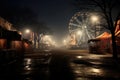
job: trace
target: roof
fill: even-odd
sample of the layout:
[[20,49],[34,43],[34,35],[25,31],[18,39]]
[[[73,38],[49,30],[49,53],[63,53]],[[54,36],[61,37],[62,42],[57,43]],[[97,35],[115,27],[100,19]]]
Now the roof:
[[111,36],[111,34],[107,32],[105,32],[103,33],[97,37],[95,38],[100,39],[110,38]]

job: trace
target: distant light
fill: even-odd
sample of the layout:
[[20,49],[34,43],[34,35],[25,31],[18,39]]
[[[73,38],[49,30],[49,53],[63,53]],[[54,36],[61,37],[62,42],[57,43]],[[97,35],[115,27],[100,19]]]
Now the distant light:
[[64,38],[63,43],[65,46],[67,43],[67,42]]
[[99,69],[94,68],[91,70],[95,73],[100,73],[102,71]]
[[81,31],[77,31],[77,35],[81,35]]
[[21,35],[22,35],[22,32],[17,32]]
[[81,59],[83,57],[81,56],[77,56],[75,57]]
[[91,20],[94,22],[98,21],[98,16],[95,16],[95,15],[91,17]]
[[27,33],[30,33],[30,30],[28,29],[24,31]]
[[66,40],[63,40],[64,43],[66,43]]

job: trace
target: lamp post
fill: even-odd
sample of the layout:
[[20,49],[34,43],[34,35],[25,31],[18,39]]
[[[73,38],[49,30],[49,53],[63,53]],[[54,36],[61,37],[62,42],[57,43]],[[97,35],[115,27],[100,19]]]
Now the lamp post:
[[28,38],[31,42],[33,40],[32,37],[33,39],[32,31],[30,29],[26,29],[25,31],[25,35],[28,35],[27,40]]
[[25,33],[29,34],[29,40],[32,41],[33,45],[33,47],[35,47],[35,43],[34,36],[34,32],[29,29],[27,29],[26,28]]
[[94,15],[91,17],[92,22],[95,24],[95,39],[96,37],[96,29],[97,28],[96,24],[97,26],[98,16]]

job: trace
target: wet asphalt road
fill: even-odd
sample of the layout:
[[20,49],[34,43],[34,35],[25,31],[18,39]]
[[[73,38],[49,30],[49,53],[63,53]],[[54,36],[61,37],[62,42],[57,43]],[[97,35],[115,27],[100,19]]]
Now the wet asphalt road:
[[41,62],[41,58],[42,59],[40,54],[42,53],[42,54],[45,52],[41,51],[43,52],[39,51],[41,52],[36,52],[28,54],[27,53],[23,59],[23,61],[19,61],[4,65],[0,67],[0,80],[73,80],[72,76],[73,76],[70,70],[69,62],[69,58],[62,54],[62,55],[57,51],[53,52],[47,51],[47,53],[50,53],[49,60],[48,60],[43,63],[42,61],[44,61],[43,59]]
[[119,63],[114,62],[111,58],[111,55],[104,55],[88,54],[88,52],[86,51],[72,51],[66,50],[60,51],[62,50],[58,50],[54,51],[48,51],[46,52],[51,54],[51,55],[49,59],[48,63],[43,64],[41,61],[41,52],[35,52],[30,54],[26,54],[25,57],[22,62],[19,61],[14,63],[14,62],[8,65],[3,65],[0,69],[0,80],[120,80],[120,67]]

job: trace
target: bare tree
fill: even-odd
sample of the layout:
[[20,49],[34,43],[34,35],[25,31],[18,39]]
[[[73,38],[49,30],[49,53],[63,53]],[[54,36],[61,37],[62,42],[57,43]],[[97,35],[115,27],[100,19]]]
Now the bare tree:
[[115,35],[115,31],[118,19],[119,19],[120,15],[120,7],[119,3],[120,5],[120,0],[75,0],[74,2],[75,6],[77,6],[81,11],[81,7],[83,9],[88,9],[86,10],[91,9],[92,9],[92,10],[101,12],[104,16],[105,20],[106,18],[107,25],[107,29],[111,32],[112,36],[112,48],[113,58],[116,59],[118,58],[117,49],[116,44],[115,40],[116,42]]

